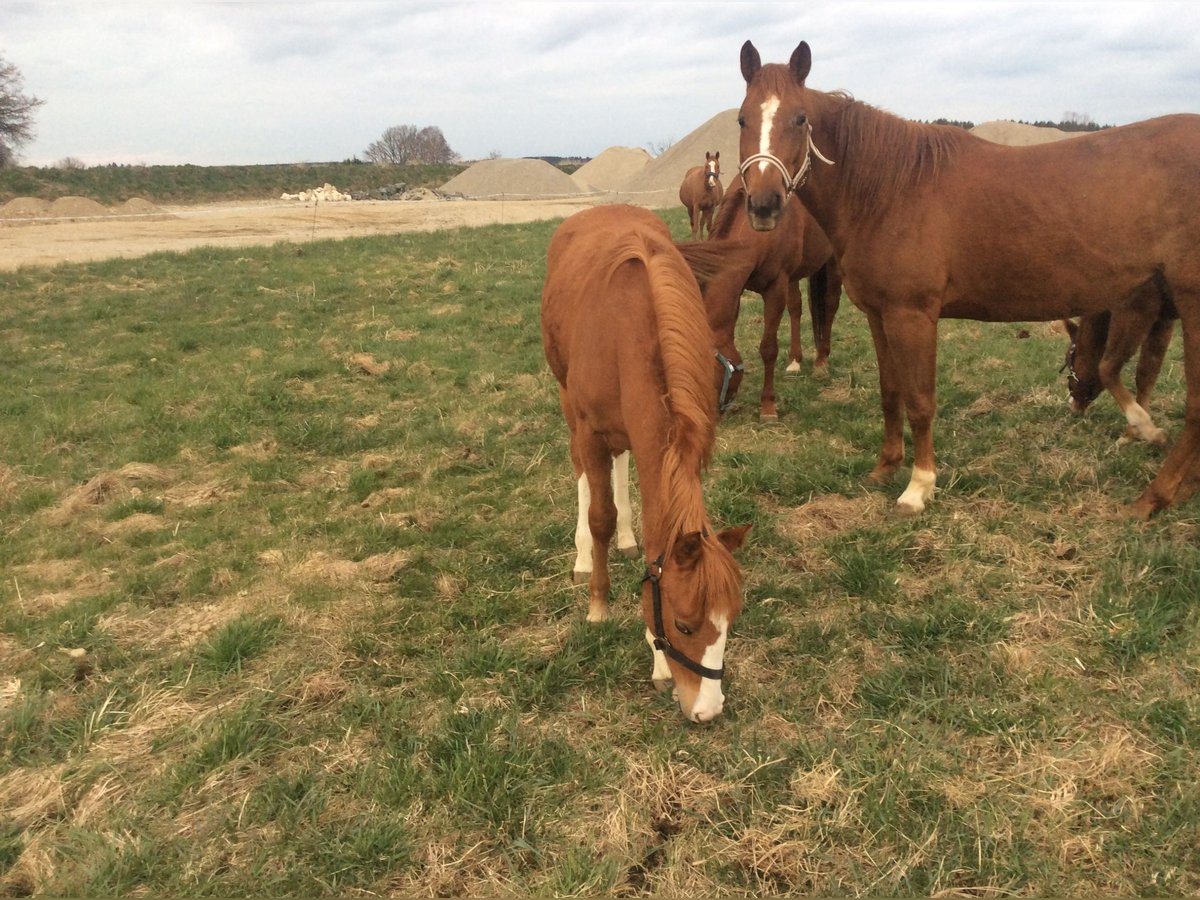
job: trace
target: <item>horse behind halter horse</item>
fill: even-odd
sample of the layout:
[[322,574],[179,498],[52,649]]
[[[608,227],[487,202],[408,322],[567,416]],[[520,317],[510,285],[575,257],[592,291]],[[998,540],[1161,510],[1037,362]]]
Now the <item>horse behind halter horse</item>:
[[681,710],[692,721],[708,721],[721,713],[723,658],[728,631],[742,606],[742,576],[731,552],[741,546],[750,525],[716,533],[705,510],[700,477],[716,438],[712,341],[695,276],[671,239],[666,223],[647,210],[628,206],[604,206],[575,213],[556,230],[549,246],[541,310],[543,344],[548,362],[560,385],[560,403],[570,431],[570,451],[578,483],[581,527],[586,515],[588,540],[576,539],[582,553],[576,571],[590,571],[588,621],[605,620],[609,610],[608,547],[618,519],[613,486],[614,460],[635,458],[643,500],[643,543],[649,563],[643,583],[642,610],[654,659],[652,678],[659,688],[674,680]]
[[1173,115],[1038,146],[1010,147],[984,141],[959,128],[908,122],[839,93],[824,93],[805,86],[812,60],[808,44],[800,42],[786,65],[764,65],[749,40],[741,51],[741,69],[748,88],[739,114],[741,166],[751,226],[768,231],[778,222],[786,196],[795,191],[826,233],[842,268],[847,292],[868,317],[878,359],[884,427],[883,445],[871,479],[884,483],[904,461],[904,416],[912,432],[913,466],[910,481],[895,507],[902,514],[919,514],[933,495],[936,480],[932,425],[935,409],[937,322],[942,316],[990,321],[1045,321],[1138,307],[1152,284],[1173,300],[1182,324],[1188,398],[1184,429],[1156,476],[1130,510],[1141,518],[1191,495],[1200,484],[1200,169],[1200,115]]
[[760,398],[760,420],[771,421],[778,418],[774,381],[778,347],[778,331],[785,308],[790,318],[790,348],[787,372],[799,373],[801,366],[800,322],[802,315],[799,279],[809,278],[809,307],[816,354],[813,367],[814,374],[826,373],[831,344],[832,324],[841,301],[842,279],[828,239],[797,198],[792,198],[783,211],[778,227],[768,233],[752,230],[745,214],[744,187],[739,176],[733,182],[710,233],[710,243],[720,243],[728,249],[726,266],[707,280],[702,293],[718,351],[736,366],[725,403],[732,402],[741,380],[741,356],[735,345],[735,332],[742,292],[749,289],[762,295],[764,307],[764,329],[759,348],[763,366],[763,383]]
[[[1167,434],[1155,426],[1148,412],[1148,401],[1158,377],[1172,336],[1177,315],[1173,304],[1163,297],[1159,304],[1115,313],[1104,312],[1082,317],[1079,323],[1066,319],[1062,323],[1070,339],[1070,344],[1063,367],[1068,373],[1069,400],[1073,413],[1082,414],[1103,389],[1107,389],[1125,415],[1129,426],[1117,445],[1139,440],[1162,446],[1167,445]],[[1121,371],[1136,350],[1140,353],[1135,375],[1136,399],[1121,381]]]
[[711,236],[714,211],[721,205],[723,194],[723,187],[720,181],[719,151],[715,153],[705,152],[706,161],[704,165],[693,167],[686,172],[679,191],[679,200],[688,211],[692,240],[699,235],[703,239],[706,230]]

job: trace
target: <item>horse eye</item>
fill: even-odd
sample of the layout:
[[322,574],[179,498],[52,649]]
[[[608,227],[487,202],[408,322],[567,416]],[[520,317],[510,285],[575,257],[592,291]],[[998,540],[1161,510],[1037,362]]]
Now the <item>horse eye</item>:
[[794,120],[794,124],[798,127],[803,127],[807,122],[807,118],[806,114],[801,113],[796,116]]
[[678,631],[685,636],[691,636],[693,633],[692,629],[683,624],[676,619],[674,623]]
[[739,116],[737,120],[738,126],[743,129],[746,127],[746,121],[744,116]]

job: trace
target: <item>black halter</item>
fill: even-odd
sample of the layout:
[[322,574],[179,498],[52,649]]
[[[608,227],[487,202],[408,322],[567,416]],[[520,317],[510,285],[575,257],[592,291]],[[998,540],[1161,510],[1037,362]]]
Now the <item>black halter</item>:
[[642,581],[649,581],[651,585],[653,607],[655,638],[653,644],[654,648],[665,653],[677,662],[699,676],[719,681],[723,678],[724,666],[720,669],[712,669],[694,661],[672,646],[666,637],[663,619],[660,581],[664,559],[661,554],[658,559],[648,565]]

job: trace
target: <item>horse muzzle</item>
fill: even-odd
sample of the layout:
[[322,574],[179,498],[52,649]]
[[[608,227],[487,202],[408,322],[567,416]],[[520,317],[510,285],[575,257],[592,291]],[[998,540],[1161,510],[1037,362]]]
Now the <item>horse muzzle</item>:
[[783,209],[783,194],[778,191],[766,191],[758,194],[751,194],[747,191],[746,202],[748,219],[749,223],[754,230],[762,232],[772,231],[777,225]]

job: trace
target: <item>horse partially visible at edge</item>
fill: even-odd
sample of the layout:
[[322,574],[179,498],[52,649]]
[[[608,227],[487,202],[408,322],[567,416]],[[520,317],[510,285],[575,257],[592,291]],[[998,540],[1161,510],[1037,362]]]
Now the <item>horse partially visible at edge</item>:
[[[680,708],[691,721],[710,721],[723,710],[722,682],[727,634],[742,608],[742,574],[731,552],[742,545],[750,526],[716,531],[705,509],[700,476],[712,453],[717,415],[714,388],[713,345],[695,275],[672,240],[665,222],[648,210],[627,206],[603,206],[576,213],[561,223],[550,243],[540,312],[545,356],[560,386],[560,404],[570,432],[570,453],[579,489],[576,578],[586,574],[589,582],[589,622],[609,617],[608,549],[615,531],[619,547],[636,550],[627,496],[619,502],[613,495],[627,489],[628,456],[635,459],[642,498],[643,544],[648,563],[642,585],[642,613],[654,659],[652,679],[661,689],[673,682]],[[614,492],[614,475],[623,470],[626,481]]]
[[[1082,414],[1104,389],[1111,394],[1125,416],[1129,426],[1118,441],[1118,446],[1138,440],[1165,447],[1168,442],[1167,433],[1155,425],[1148,411],[1149,399],[1156,383],[1173,334],[1177,313],[1170,301],[1163,301],[1156,307],[1153,303],[1141,308],[1114,313],[1104,312],[1081,317],[1078,323],[1066,318],[1061,321],[1070,341],[1062,371],[1066,370],[1070,407],[1075,414]],[[1121,371],[1136,351],[1138,355],[1135,377],[1136,397],[1121,381]]]
[[739,176],[733,180],[710,233],[710,243],[717,242],[727,249],[725,266],[706,281],[702,294],[719,353],[730,362],[731,379],[724,403],[732,402],[743,376],[742,358],[734,343],[743,290],[758,292],[763,299],[764,325],[759,350],[763,366],[763,381],[759,406],[762,421],[778,419],[775,385],[775,368],[779,353],[778,332],[785,309],[789,315],[790,341],[786,372],[799,374],[802,362],[801,336],[802,302],[799,280],[808,278],[809,309],[815,349],[813,372],[819,376],[827,372],[833,322],[840,304],[843,280],[827,236],[795,196],[787,203],[776,228],[768,232],[751,229],[745,210],[745,188]]
[[704,165],[690,168],[685,174],[679,190],[679,199],[688,212],[692,239],[703,238],[706,231],[711,234],[714,211],[721,205],[724,192],[720,179],[720,152],[713,153],[705,151],[706,160]]
[[1045,321],[1142,307],[1152,295],[1173,301],[1182,325],[1187,395],[1184,429],[1153,480],[1128,510],[1139,518],[1189,497],[1200,485],[1200,116],[1172,115],[1037,146],[1013,147],[989,143],[957,127],[909,122],[840,93],[820,92],[805,85],[813,62],[808,44],[801,41],[786,64],[762,65],[758,52],[748,40],[740,53],[747,94],[739,111],[741,168],[751,226],[768,231],[779,221],[787,197],[795,191],[829,237],[843,272],[847,293],[867,315],[878,361],[884,426],[882,447],[870,480],[886,483],[904,461],[904,417],[912,433],[913,465],[908,484],[895,505],[899,514],[919,514],[935,492],[936,474],[932,427],[935,409],[937,323],[942,316],[987,321]]

